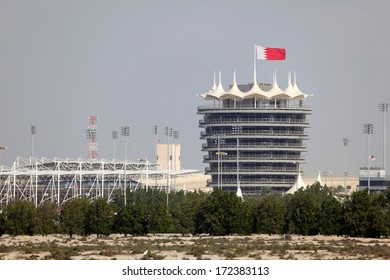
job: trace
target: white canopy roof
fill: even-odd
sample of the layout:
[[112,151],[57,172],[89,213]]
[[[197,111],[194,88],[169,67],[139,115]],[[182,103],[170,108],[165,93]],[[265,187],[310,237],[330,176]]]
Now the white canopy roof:
[[296,192],[300,189],[302,188],[305,189],[306,187],[306,186],[302,178],[301,174],[299,174],[297,178],[297,180],[295,184],[285,193],[288,194],[292,194]]
[[218,86],[216,86],[215,77],[214,73],[214,81],[212,89],[206,93],[200,94],[203,98],[207,100],[214,99],[219,100],[230,99],[234,99],[238,100],[255,98],[260,99],[266,99],[305,100],[309,95],[302,92],[298,87],[296,81],[296,75],[294,75],[294,83],[291,82],[291,73],[289,73],[288,80],[288,85],[286,89],[282,90],[279,86],[277,82],[276,73],[273,74],[273,82],[271,90],[266,91],[260,88],[258,84],[254,83],[250,90],[245,92],[241,91],[238,86],[236,80],[236,73],[234,72],[233,84],[231,88],[227,91],[225,91],[222,85],[221,78],[221,72],[219,72],[219,81]]

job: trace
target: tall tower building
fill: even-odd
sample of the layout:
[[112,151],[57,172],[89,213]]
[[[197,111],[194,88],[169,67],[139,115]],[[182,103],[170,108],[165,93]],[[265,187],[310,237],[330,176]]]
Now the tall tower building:
[[204,157],[204,162],[209,164],[205,173],[211,175],[211,179],[208,183],[208,187],[220,188],[227,191],[237,191],[239,186],[244,196],[261,194],[273,191],[285,192],[295,184],[301,172],[300,165],[305,161],[302,152],[307,151],[304,142],[309,137],[304,129],[310,127],[306,117],[311,113],[311,109],[303,104],[308,95],[300,91],[294,77],[294,82],[291,81],[291,74],[289,74],[287,87],[284,91],[278,86],[275,73],[272,84],[260,83],[237,85],[235,74],[233,84],[226,92],[223,87],[220,74],[218,86],[215,82],[212,88],[209,92],[199,95],[207,101],[211,101],[211,104],[199,106],[198,113],[204,117],[199,121],[199,125],[203,130],[200,137],[206,142],[202,145],[202,151],[207,153]]

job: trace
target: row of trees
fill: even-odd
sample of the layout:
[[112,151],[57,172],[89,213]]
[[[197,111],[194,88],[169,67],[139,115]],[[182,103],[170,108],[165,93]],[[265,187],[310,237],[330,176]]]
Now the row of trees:
[[216,190],[212,193],[196,192],[171,192],[167,198],[166,192],[138,190],[127,193],[127,204],[119,193],[112,204],[105,199],[99,198],[93,201],[83,197],[70,200],[60,206],[51,201],[46,201],[36,208],[33,203],[25,200],[13,201],[1,210],[0,219],[0,235],[5,233],[13,235],[44,235],[56,233],[67,233],[71,238],[74,234],[83,235],[108,235],[112,233],[139,235],[154,233],[173,233],[190,234],[207,233],[213,235],[248,234],[255,233],[275,234],[330,235],[345,235],[357,237],[378,237],[390,235],[390,192],[368,195],[367,191],[356,191],[343,202],[334,198],[330,189],[317,184],[291,195],[271,195],[243,200],[233,193]]

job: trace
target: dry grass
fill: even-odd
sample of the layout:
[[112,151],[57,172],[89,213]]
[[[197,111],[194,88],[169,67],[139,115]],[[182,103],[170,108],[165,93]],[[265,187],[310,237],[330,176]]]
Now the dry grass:
[[211,259],[223,260],[228,259],[256,260],[263,259],[296,259],[300,260],[315,259],[331,260],[336,259],[390,259],[390,239],[372,239],[317,236],[312,237],[300,236],[293,236],[285,237],[277,235],[228,236],[224,237],[195,236],[181,237],[174,235],[127,237],[120,235],[114,235],[107,237],[98,237],[94,236],[84,237],[77,236],[71,239],[64,235],[51,235],[49,236],[19,236],[15,237],[7,236],[0,237],[0,259],[25,260],[31,259],[36,260],[53,259],[57,260],[84,259],[102,259],[106,260],[115,259],[143,259],[147,260],[152,259],[158,260]]

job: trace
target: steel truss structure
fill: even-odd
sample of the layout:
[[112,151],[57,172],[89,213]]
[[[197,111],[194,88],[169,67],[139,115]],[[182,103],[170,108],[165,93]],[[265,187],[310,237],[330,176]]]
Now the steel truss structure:
[[92,200],[101,197],[107,198],[109,202],[112,201],[116,192],[123,191],[124,186],[132,190],[140,188],[156,188],[168,192],[175,189],[175,178],[184,174],[196,172],[196,170],[183,170],[179,171],[165,170],[157,170],[156,165],[146,161],[133,162],[96,160],[49,159],[45,158],[39,159],[27,159],[18,157],[11,168],[2,168],[0,172],[0,205],[7,205],[10,201],[21,199],[32,201],[37,206],[47,200],[56,201],[59,205],[70,199],[83,196],[88,197]]

